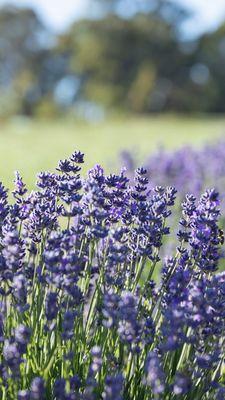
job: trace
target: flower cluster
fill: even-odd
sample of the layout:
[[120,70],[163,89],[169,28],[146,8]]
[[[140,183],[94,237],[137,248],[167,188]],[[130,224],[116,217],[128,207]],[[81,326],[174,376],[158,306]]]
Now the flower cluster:
[[[152,185],[160,185],[165,186],[170,185],[175,186],[178,191],[179,198],[184,198],[187,193],[191,193],[198,197],[205,190],[209,187],[216,185],[216,189],[220,192],[221,198],[221,205],[223,212],[225,209],[225,200],[224,196],[225,186],[225,140],[220,140],[215,143],[210,143],[199,149],[195,149],[192,147],[185,146],[173,151],[169,151],[162,148],[153,153],[146,159],[144,163],[150,175]],[[121,155],[123,165],[125,165],[129,176],[132,176],[136,163],[136,159],[134,155],[127,151],[123,151]]]
[[[177,235],[169,227],[176,198],[176,190],[172,187],[150,187],[146,170],[142,168],[136,169],[134,181],[130,182],[123,169],[118,175],[106,175],[99,165],[90,170],[86,178],[80,176],[81,165],[84,161],[82,152],[74,152],[70,158],[60,161],[54,173],[44,172],[38,175],[37,190],[29,192],[20,175],[16,172],[15,187],[12,193],[14,202],[8,201],[8,191],[0,184],[0,398],[4,400],[93,400],[204,399],[222,399],[225,391],[223,374],[225,347],[225,272],[218,272],[223,236],[219,224],[219,197],[216,189],[207,190],[198,200],[192,195],[187,195],[182,205],[182,214]],[[176,235],[176,251],[164,257],[165,237]]]

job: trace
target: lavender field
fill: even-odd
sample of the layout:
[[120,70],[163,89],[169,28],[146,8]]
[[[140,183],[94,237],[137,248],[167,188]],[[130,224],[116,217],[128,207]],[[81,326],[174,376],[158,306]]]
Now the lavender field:
[[[179,191],[177,195],[181,201],[185,198],[186,194],[194,194],[198,199],[202,192],[208,188],[216,188],[220,195],[220,206],[223,216],[225,216],[225,141],[221,136],[221,139],[207,143],[198,148],[188,145],[183,146],[175,150],[169,150],[164,147],[160,147],[143,160],[143,164],[146,169],[150,187],[159,185],[164,186],[173,186]],[[126,169],[128,176],[132,179],[134,169],[137,167],[138,161],[136,155],[128,151],[122,151],[120,157],[121,163]]]
[[[223,399],[225,395],[224,375],[225,331],[224,317],[225,295],[225,272],[217,272],[223,261],[223,216],[220,212],[221,203],[219,191],[224,194],[224,143],[198,150],[183,149],[170,153],[159,151],[143,163],[151,172],[140,166],[133,171],[135,161],[132,155],[125,153],[127,169],[115,174],[106,174],[99,164],[89,170],[86,178],[82,171],[85,156],[77,150],[68,158],[59,162],[55,172],[39,172],[35,191],[28,190],[20,174],[16,173],[13,190],[10,195],[2,184],[0,190],[0,235],[1,239],[0,272],[1,285],[0,298],[0,395],[3,400],[26,399],[92,400],[97,399],[128,400]],[[208,174],[201,161],[207,159]]]
[[225,0],[56,0],[0,0],[0,344],[0,400],[225,400],[225,69]]

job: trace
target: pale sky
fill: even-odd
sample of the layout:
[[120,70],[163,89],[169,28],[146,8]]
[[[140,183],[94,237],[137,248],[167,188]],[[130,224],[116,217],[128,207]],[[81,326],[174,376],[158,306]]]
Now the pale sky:
[[[0,5],[12,3],[19,6],[28,6],[32,7],[36,10],[47,25],[56,31],[62,31],[75,19],[82,17],[86,14],[90,5],[90,0],[9,0],[0,0]],[[201,33],[202,31],[216,28],[225,18],[225,0],[174,0],[186,6],[196,14],[188,24],[187,23],[186,29],[191,32],[196,33]]]

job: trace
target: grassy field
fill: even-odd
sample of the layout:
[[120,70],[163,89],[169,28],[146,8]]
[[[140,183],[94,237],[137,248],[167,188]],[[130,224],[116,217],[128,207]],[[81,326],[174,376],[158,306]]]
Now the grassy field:
[[12,187],[13,172],[17,169],[21,172],[30,188],[34,185],[36,172],[43,170],[52,170],[57,163],[58,159],[66,157],[76,148],[86,153],[86,169],[99,162],[108,170],[116,167],[119,152],[124,149],[129,149],[135,152],[141,158],[151,152],[159,145],[163,145],[168,148],[175,148],[187,143],[198,146],[209,140],[216,140],[220,137],[225,137],[225,118],[219,117],[198,117],[193,118],[168,116],[159,117],[128,118],[119,118],[92,125],[85,123],[68,120],[50,121],[25,120],[20,118],[15,118],[9,122],[0,124],[0,178],[8,187]]

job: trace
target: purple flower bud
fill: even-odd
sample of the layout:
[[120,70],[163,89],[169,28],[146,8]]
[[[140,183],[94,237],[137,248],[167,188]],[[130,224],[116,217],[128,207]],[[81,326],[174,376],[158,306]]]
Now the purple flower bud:
[[43,378],[37,377],[35,378],[34,378],[31,384],[31,400],[44,400],[45,398],[45,391],[44,382]]
[[63,332],[62,337],[65,339],[71,339],[73,336],[74,332],[74,325],[76,313],[72,311],[68,310],[69,311],[66,311],[63,317],[62,326]]
[[20,400],[29,400],[31,399],[30,394],[31,393],[27,390],[21,390],[18,392],[18,396],[17,399]]
[[54,292],[49,292],[46,299],[46,317],[49,322],[55,318],[56,318],[58,311],[57,298],[57,294]]
[[27,343],[29,342],[30,334],[30,329],[23,325],[19,325],[15,330],[15,338],[18,343]]
[[117,374],[119,375],[112,376],[108,376],[106,377],[104,391],[102,396],[104,400],[122,400],[123,382],[123,378],[122,374]]
[[61,378],[59,379],[57,379],[54,383],[53,391],[54,395],[57,400],[66,400],[66,393],[65,389],[66,383],[65,379]]
[[146,382],[151,388],[152,392],[156,395],[162,394],[164,392],[165,388],[165,375],[160,362],[159,358],[157,354],[151,351],[148,355],[145,368],[146,374]]
[[178,396],[187,394],[190,391],[191,387],[191,383],[190,378],[181,373],[177,373],[175,377],[174,385],[173,386],[173,390],[174,394]]

